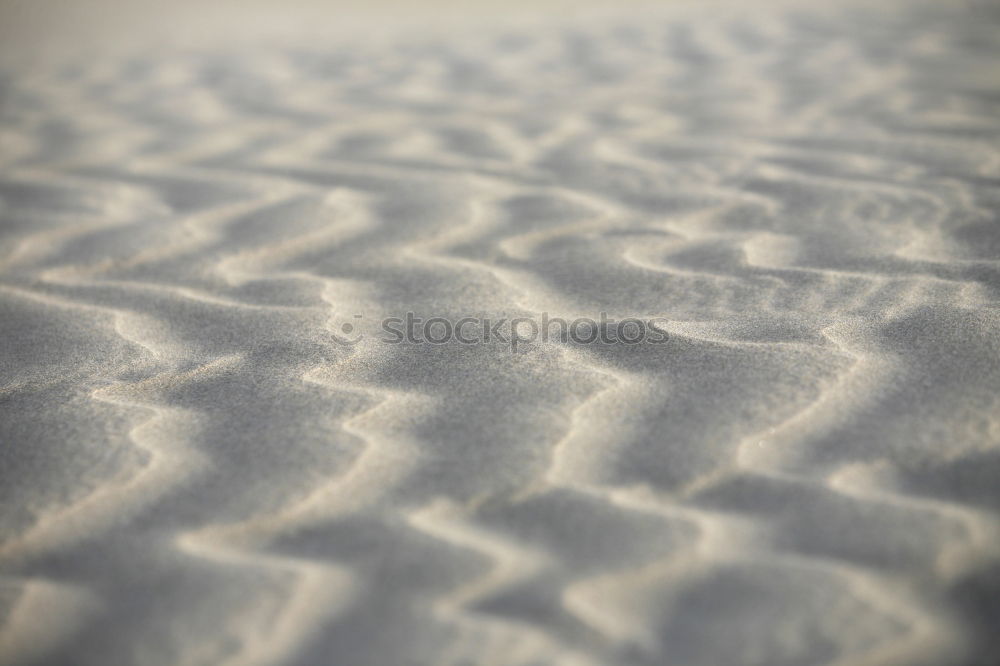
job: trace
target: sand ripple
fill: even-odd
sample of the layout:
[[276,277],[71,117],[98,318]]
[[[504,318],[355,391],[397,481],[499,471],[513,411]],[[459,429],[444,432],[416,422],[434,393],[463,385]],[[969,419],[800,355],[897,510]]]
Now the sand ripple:
[[[861,10],[770,7],[752,11],[615,13],[602,19],[477,28],[440,39],[407,34],[376,42],[296,40],[187,49],[151,48],[129,58],[97,50],[79,61],[6,67],[0,77],[0,662],[7,664],[369,665],[984,664],[1000,660],[1000,219],[1000,16],[986,4]],[[380,318],[409,311],[430,315],[665,317],[672,337],[666,345],[533,344],[515,353],[497,345],[385,345],[372,335]],[[355,313],[364,315],[362,342],[345,347],[334,336]]]

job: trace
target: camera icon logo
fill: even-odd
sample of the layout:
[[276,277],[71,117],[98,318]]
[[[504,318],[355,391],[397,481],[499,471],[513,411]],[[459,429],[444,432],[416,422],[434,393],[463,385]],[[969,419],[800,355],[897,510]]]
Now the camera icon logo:
[[345,345],[353,345],[360,341],[363,335],[360,329],[360,323],[363,318],[362,314],[354,314],[350,320],[344,321],[337,317],[334,317],[332,323],[332,337],[339,343]]

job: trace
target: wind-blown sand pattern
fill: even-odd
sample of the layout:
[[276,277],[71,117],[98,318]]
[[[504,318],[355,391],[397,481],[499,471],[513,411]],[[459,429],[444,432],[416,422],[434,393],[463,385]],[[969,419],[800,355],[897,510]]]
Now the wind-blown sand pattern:
[[[987,4],[892,4],[879,10],[778,5],[692,11],[668,7],[518,22],[473,21],[459,32],[402,29],[388,35],[216,40],[192,46],[159,42],[125,52],[97,43],[76,58],[4,60],[0,95],[0,664],[342,666],[951,665],[1000,664],[1000,65],[1000,12]],[[572,344],[388,345],[377,337],[379,320],[409,311],[428,316],[664,317],[668,344]],[[334,334],[361,313],[361,342],[341,345]]]

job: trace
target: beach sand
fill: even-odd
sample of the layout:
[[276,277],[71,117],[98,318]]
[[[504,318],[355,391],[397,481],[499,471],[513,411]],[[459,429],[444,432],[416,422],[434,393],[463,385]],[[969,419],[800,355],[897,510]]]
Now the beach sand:
[[[888,3],[876,9],[834,3],[664,4],[463,9],[454,4],[233,4],[7,3],[0,8],[0,480],[0,664],[79,666],[359,666],[968,665],[1000,664],[1000,51],[1000,12],[988,3]],[[412,312],[421,317],[662,319],[666,343],[547,341],[389,344],[380,322]]]

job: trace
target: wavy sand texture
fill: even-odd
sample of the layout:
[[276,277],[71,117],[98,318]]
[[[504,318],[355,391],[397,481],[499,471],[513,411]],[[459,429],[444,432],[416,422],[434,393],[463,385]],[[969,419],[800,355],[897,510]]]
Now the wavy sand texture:
[[[469,23],[460,31],[402,30],[370,40],[316,29],[230,40],[225,30],[196,46],[163,40],[129,52],[94,42],[74,58],[5,58],[0,88],[0,664],[344,666],[981,665],[1000,662],[1000,134],[1000,13],[986,3],[901,4],[866,10],[784,3],[735,8],[610,10],[593,17]],[[386,345],[372,334],[380,318],[409,311],[430,315],[665,317],[672,339],[664,345],[576,344]],[[363,314],[361,343],[342,346],[334,335],[355,314]]]

